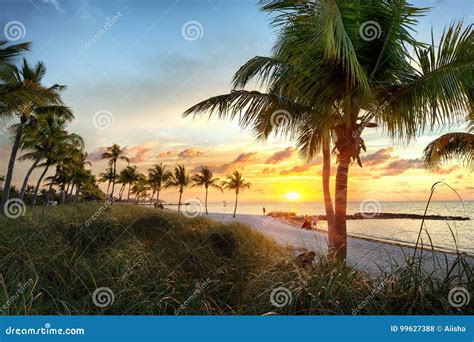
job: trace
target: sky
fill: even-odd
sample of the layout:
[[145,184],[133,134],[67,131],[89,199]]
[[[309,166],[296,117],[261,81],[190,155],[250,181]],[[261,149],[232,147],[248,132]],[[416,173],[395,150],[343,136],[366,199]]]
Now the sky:
[[[44,84],[64,84],[68,87],[63,96],[65,103],[73,109],[76,118],[68,129],[83,136],[94,173],[98,174],[106,169],[106,162],[98,159],[104,147],[116,143],[125,148],[130,161],[144,173],[153,164],[162,162],[172,168],[179,163],[185,164],[191,173],[208,164],[221,179],[234,170],[240,170],[252,184],[252,189],[241,194],[242,201],[284,201],[288,192],[298,192],[302,201],[320,201],[322,197],[321,186],[321,159],[317,158],[307,165],[299,156],[292,141],[272,138],[266,142],[256,141],[251,132],[240,129],[235,122],[203,118],[182,118],[181,114],[189,107],[212,96],[227,93],[231,88],[231,78],[240,66],[252,57],[270,55],[275,33],[269,25],[269,18],[259,10],[256,1],[244,0],[107,0],[97,1],[75,0],[1,0],[0,23],[4,37],[33,42],[32,50],[24,56],[31,62],[43,61],[48,69]],[[445,180],[466,199],[474,200],[473,178],[466,170],[452,162],[435,174],[424,170],[420,157],[425,146],[439,134],[464,128],[454,126],[427,133],[408,146],[397,146],[379,130],[369,129],[364,134],[368,151],[363,157],[364,167],[351,166],[349,185],[349,200],[358,201],[370,197],[381,201],[427,200],[432,183]],[[435,37],[440,37],[444,27],[454,20],[474,21],[474,2],[470,0],[412,0],[413,5],[432,8],[429,14],[420,20],[417,38],[428,42],[432,29]],[[11,146],[11,138],[2,130],[0,137],[0,167],[5,170]],[[19,186],[30,163],[17,163],[13,182]],[[203,196],[201,189],[188,189],[183,197],[188,199]],[[446,189],[436,195],[439,200],[455,200],[455,195]],[[215,193],[210,196],[211,201],[230,200],[234,195]],[[162,196],[165,200],[176,201],[177,191],[169,190]],[[40,174],[38,170],[33,173],[32,184]],[[12,122],[3,119],[0,123],[4,127]],[[120,162],[119,169],[127,165]]]

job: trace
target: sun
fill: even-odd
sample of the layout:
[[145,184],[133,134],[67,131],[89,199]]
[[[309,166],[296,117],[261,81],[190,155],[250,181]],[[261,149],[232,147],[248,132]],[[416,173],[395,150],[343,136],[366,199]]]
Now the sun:
[[286,198],[290,201],[294,201],[299,199],[300,197],[300,193],[296,192],[289,192],[286,194]]

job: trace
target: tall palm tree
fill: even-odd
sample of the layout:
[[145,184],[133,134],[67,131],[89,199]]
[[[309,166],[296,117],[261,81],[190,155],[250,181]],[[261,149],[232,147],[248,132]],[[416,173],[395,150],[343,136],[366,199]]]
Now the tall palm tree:
[[117,176],[116,176],[112,167],[108,167],[104,173],[100,173],[99,177],[100,177],[98,181],[103,183],[107,182],[107,190],[106,194],[109,195],[110,186],[113,181],[116,181]]
[[128,189],[127,198],[127,203],[129,202],[132,185],[139,178],[139,174],[136,166],[127,166],[126,168],[122,170],[121,175],[121,181],[123,185],[127,184],[129,185]]
[[175,167],[174,172],[171,176],[168,182],[167,186],[171,187],[175,187],[178,188],[179,194],[178,207],[178,211],[179,213],[181,208],[182,202],[182,195],[184,191],[185,188],[189,185],[191,181],[190,177],[185,168],[184,165],[179,165]]
[[149,189],[150,191],[150,187],[147,179],[145,175],[140,173],[139,172],[136,179],[133,183],[131,193],[135,195],[135,200],[138,204],[141,198],[147,199],[148,194]]
[[[320,1],[275,1],[263,2],[262,10],[273,13],[273,24],[281,30],[274,49],[274,58],[247,63],[246,68],[236,80],[237,86],[244,85],[252,78],[267,84],[270,92],[265,94],[241,90],[206,100],[192,109],[196,113],[204,111],[215,112],[221,117],[240,115],[240,124],[245,127],[254,127],[259,131],[272,131],[272,115],[277,109],[285,110],[290,118],[279,129],[290,132],[298,141],[300,148],[309,143],[313,132],[325,132],[324,127],[330,127],[334,140],[333,150],[337,157],[335,219],[330,250],[341,261],[345,260],[347,249],[347,234],[346,223],[348,172],[350,164],[354,161],[361,165],[360,155],[365,146],[362,136],[364,129],[380,125],[394,140],[408,142],[421,132],[457,119],[460,112],[469,106],[469,92],[473,77],[474,57],[472,24],[465,29],[461,23],[454,23],[447,28],[439,43],[419,43],[412,35],[418,18],[427,11],[398,0],[385,0],[377,2],[352,2],[336,0]],[[375,22],[376,38],[368,36],[366,25]]]
[[222,182],[222,187],[225,189],[230,190],[234,190],[235,192],[235,204],[233,216],[235,219],[237,209],[238,201],[238,196],[240,191],[246,189],[250,189],[251,185],[251,183],[245,181],[242,174],[235,170],[232,174],[228,175],[226,180]]
[[166,166],[161,163],[153,165],[153,167],[149,169],[149,173],[148,178],[151,186],[153,190],[153,194],[152,195],[151,200],[152,202],[155,191],[157,195],[155,204],[156,203],[158,206],[160,198],[160,192],[167,184],[172,175],[172,173],[168,170],[167,170]]
[[222,192],[223,191],[222,187],[218,184],[220,178],[214,178],[213,173],[207,166],[203,166],[198,174],[193,175],[192,178],[193,186],[205,187],[205,211],[208,216],[208,191],[209,187],[213,188],[218,189]]
[[[57,146],[61,144],[73,144],[76,142],[83,144],[82,138],[76,134],[67,132],[66,129],[66,120],[57,117],[53,115],[48,115],[39,119],[37,124],[33,127],[27,126],[21,141],[21,149],[26,152],[18,160],[33,160],[33,163],[28,170],[25,176],[20,192],[19,199],[23,200],[28,183],[31,174],[41,161]],[[16,125],[12,127],[16,129]]]
[[[2,201],[3,206],[9,198],[11,184],[17,153],[20,147],[21,139],[26,125],[35,121],[40,117],[44,115],[55,115],[70,120],[73,118],[72,112],[68,107],[64,106],[60,98],[59,92],[65,89],[65,86],[55,85],[46,89],[42,97],[32,100],[17,102],[9,108],[5,114],[11,116],[16,115],[20,118],[20,123],[17,128],[8,165]],[[33,67],[30,66],[24,58],[21,69],[14,66],[9,66],[6,73],[0,73],[0,77],[9,77],[1,81],[11,84],[9,86],[13,88],[22,84],[27,83],[35,84],[39,87],[45,88],[41,83],[46,72],[46,68],[44,64],[40,62]]]
[[116,169],[116,165],[118,160],[122,160],[127,162],[128,163],[131,161],[125,155],[125,149],[121,149],[119,145],[115,144],[112,145],[106,148],[106,150],[101,156],[102,159],[108,159],[109,167],[110,165],[113,169],[114,179],[112,182],[112,186],[111,195],[113,198],[115,184],[117,176]]
[[474,168],[474,114],[471,114],[468,118],[468,132],[454,132],[445,134],[429,143],[425,149],[423,155],[426,167],[430,169],[438,169],[443,163],[453,159],[461,160],[468,168]]

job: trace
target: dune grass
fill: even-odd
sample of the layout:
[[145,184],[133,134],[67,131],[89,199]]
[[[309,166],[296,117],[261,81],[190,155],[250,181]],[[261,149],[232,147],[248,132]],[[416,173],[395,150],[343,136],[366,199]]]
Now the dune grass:
[[[132,205],[117,205],[79,204],[54,207],[29,209],[24,216],[16,219],[0,217],[0,311],[2,315],[69,314],[119,314],[166,314],[170,315],[217,314],[349,314],[463,314],[474,313],[472,302],[459,308],[453,307],[448,300],[448,292],[455,286],[461,285],[471,291],[473,283],[472,271],[460,255],[454,266],[464,271],[462,283],[452,273],[439,279],[424,273],[417,263],[388,272],[377,279],[370,279],[363,274],[349,267],[332,263],[320,255],[313,266],[303,267],[290,251],[276,244],[262,235],[241,224],[224,224],[201,218],[190,219],[173,212],[147,209]],[[114,294],[114,302],[104,307],[96,306],[92,299],[95,290],[107,286]]]

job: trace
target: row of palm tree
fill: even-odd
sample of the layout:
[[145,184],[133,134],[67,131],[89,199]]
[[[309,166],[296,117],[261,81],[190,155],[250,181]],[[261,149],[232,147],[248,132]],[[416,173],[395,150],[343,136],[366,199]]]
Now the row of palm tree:
[[189,175],[184,165],[177,165],[173,171],[167,169],[167,166],[161,163],[153,165],[148,171],[148,175],[139,172],[137,167],[128,165],[117,174],[116,162],[122,160],[129,163],[129,159],[125,155],[124,149],[116,144],[106,148],[106,152],[102,153],[102,159],[108,159],[109,166],[104,173],[100,174],[99,182],[107,183],[107,195],[114,198],[114,184],[121,184],[118,194],[118,200],[121,201],[127,185],[128,187],[126,202],[130,202],[130,194],[135,195],[134,201],[138,201],[149,198],[150,204],[160,205],[160,194],[162,190],[172,188],[178,189],[179,196],[178,201],[178,212],[180,212],[183,204],[182,198],[184,191],[187,187],[204,187],[205,191],[205,198],[204,202],[206,215],[208,215],[208,197],[209,189],[216,189],[222,191],[226,189],[234,191],[236,196],[234,212],[234,218],[236,214],[238,201],[238,195],[241,190],[250,188],[250,183],[245,180],[240,172],[236,171],[229,175],[226,180],[221,182],[219,178],[216,178],[211,170],[208,166],[203,166],[197,174]]
[[[302,156],[309,162],[321,151],[323,155],[323,189],[326,213],[328,220],[329,254],[341,261],[345,260],[347,252],[347,235],[346,222],[349,166],[355,161],[362,168],[361,153],[366,150],[362,134],[367,128],[380,127],[396,142],[408,143],[427,130],[458,121],[467,113],[473,113],[474,35],[471,24],[465,27],[462,22],[452,23],[444,32],[439,42],[424,43],[416,40],[414,35],[418,18],[426,14],[427,9],[415,7],[403,0],[387,0],[355,3],[341,0],[309,1],[270,0],[262,2],[261,9],[271,15],[272,26],[279,30],[272,57],[253,57],[237,71],[233,81],[234,89],[228,94],[212,97],[188,109],[183,116],[215,114],[220,118],[239,118],[240,126],[253,128],[260,139],[266,139],[272,134],[280,134],[295,140]],[[461,140],[469,143],[459,150],[459,143],[454,143],[452,137],[445,137],[425,153],[429,164],[445,156],[469,153],[472,162],[472,136],[463,135]],[[330,193],[330,150],[336,155],[335,206]],[[364,36],[364,25],[376,22],[377,39]],[[256,80],[265,88],[267,92],[249,91],[244,88]],[[279,121],[275,121],[275,113],[284,113],[289,117]],[[445,141],[455,145],[451,149]],[[439,145],[445,145],[444,154]]]

